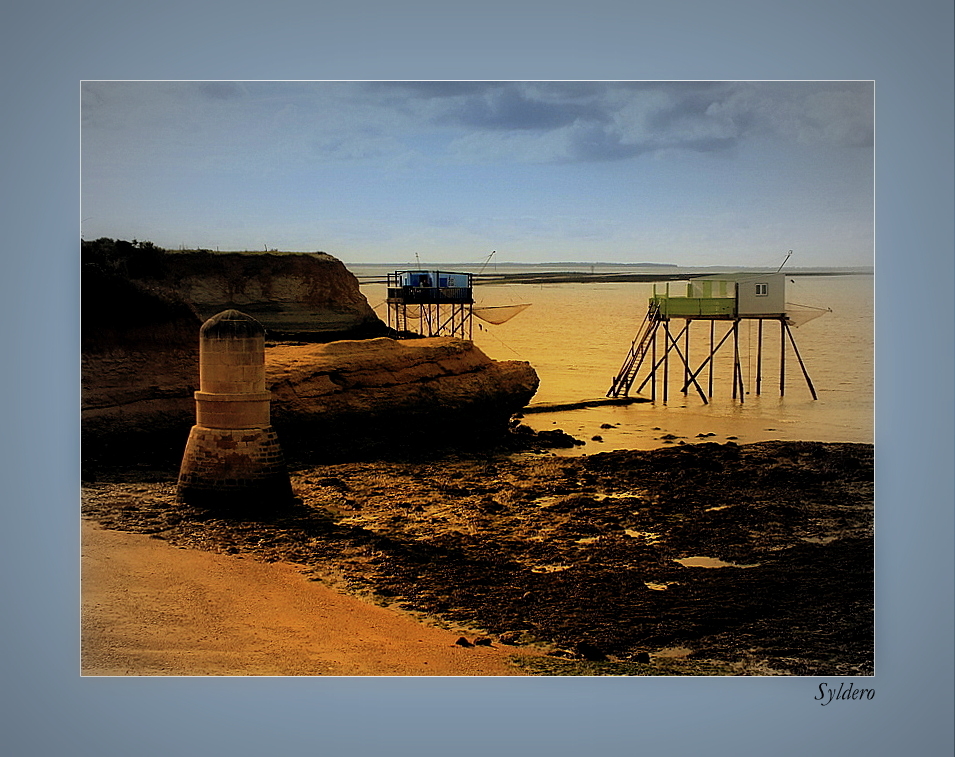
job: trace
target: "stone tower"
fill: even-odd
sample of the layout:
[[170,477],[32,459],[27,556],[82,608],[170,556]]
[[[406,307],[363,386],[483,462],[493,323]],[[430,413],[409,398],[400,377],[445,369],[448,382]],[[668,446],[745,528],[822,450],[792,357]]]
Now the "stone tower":
[[293,497],[289,477],[277,436],[270,424],[270,392],[266,389],[264,329],[258,321],[236,310],[227,310],[210,318],[201,326],[199,351],[200,389],[195,394],[197,419],[188,438],[179,474],[177,500],[191,504],[212,505],[265,505],[288,502]]

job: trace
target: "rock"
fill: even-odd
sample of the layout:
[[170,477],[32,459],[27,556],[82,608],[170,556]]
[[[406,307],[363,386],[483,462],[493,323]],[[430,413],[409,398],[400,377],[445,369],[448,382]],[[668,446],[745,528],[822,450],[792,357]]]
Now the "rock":
[[650,655],[646,652],[639,652],[633,658],[635,662],[645,664],[649,664],[651,661]]
[[386,338],[305,345],[278,345],[267,349],[267,382],[272,392],[272,421],[289,456],[299,452],[336,459],[376,451],[482,445],[507,434],[510,417],[527,403],[538,387],[538,375],[526,361],[491,361],[470,341],[446,337],[398,341]]
[[492,646],[492,640],[487,637],[479,637],[474,640],[473,644],[476,646]]
[[579,641],[574,644],[573,651],[579,658],[590,661],[606,661],[607,657],[597,646],[589,642],[583,641]]
[[591,441],[602,442],[603,440],[602,436],[598,435],[594,435],[591,439]]
[[551,447],[562,448],[568,448],[585,444],[585,442],[577,439],[560,429],[555,429],[551,430],[544,430],[537,432],[536,437],[544,444]]
[[475,646],[468,639],[462,636],[458,638],[455,644],[462,647],[469,648]]
[[518,631],[507,631],[498,635],[498,641],[503,644],[510,645],[519,645],[524,637],[524,632]]

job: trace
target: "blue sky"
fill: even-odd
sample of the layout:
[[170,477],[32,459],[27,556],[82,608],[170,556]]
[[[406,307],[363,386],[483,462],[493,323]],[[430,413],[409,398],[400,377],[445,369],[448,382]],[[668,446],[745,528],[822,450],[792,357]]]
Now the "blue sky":
[[168,248],[325,251],[349,263],[400,262],[473,262],[496,250],[498,262],[588,261],[676,263],[686,265],[776,265],[793,249],[790,267],[873,264],[873,84],[869,82],[178,82],[89,81],[82,84],[82,235],[86,240],[101,237],[147,240]]

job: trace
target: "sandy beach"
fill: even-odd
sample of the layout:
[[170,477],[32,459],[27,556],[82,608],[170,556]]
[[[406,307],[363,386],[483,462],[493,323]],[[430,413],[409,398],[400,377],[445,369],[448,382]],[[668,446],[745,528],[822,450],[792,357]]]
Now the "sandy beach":
[[305,579],[296,566],[175,547],[146,535],[106,530],[87,520],[82,521],[82,674],[87,675],[181,675],[274,676],[304,675],[475,676],[522,675],[509,661],[514,649],[480,645],[465,648],[456,644],[462,633],[426,625],[397,610],[384,608]]

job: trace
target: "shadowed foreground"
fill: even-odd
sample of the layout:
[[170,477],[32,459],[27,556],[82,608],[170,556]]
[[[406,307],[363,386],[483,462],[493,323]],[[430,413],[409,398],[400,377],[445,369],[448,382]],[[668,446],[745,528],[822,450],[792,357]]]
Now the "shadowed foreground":
[[497,649],[535,643],[551,654],[523,661],[531,671],[553,673],[820,675],[872,675],[873,667],[872,445],[771,442],[750,445],[691,444],[646,452],[621,451],[576,458],[545,456],[459,456],[446,459],[343,464],[298,469],[291,478],[299,503],[282,512],[230,515],[175,504],[172,482],[100,483],[84,488],[84,513],[107,528],[147,533],[176,545],[299,564],[314,580],[488,634]]

